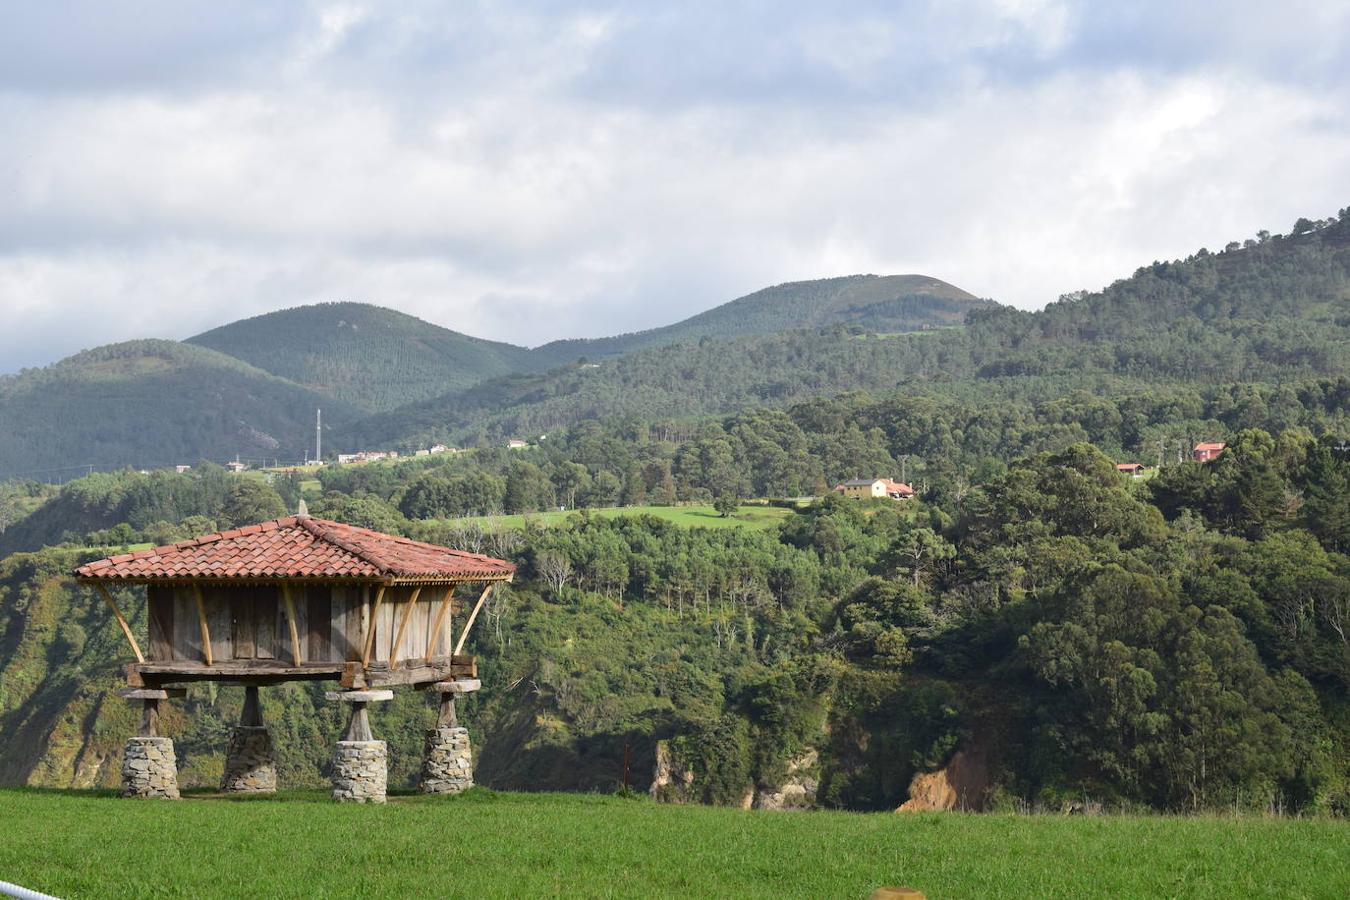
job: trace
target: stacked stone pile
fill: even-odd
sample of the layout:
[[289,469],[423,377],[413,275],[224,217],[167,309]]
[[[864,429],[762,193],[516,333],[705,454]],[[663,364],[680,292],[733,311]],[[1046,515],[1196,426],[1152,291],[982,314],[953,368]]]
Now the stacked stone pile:
[[172,738],[139,736],[130,738],[125,746],[122,767],[122,795],[128,797],[180,799],[176,775],[176,762]]
[[226,755],[225,767],[221,782],[221,790],[225,792],[254,793],[270,793],[276,791],[277,781],[274,750],[270,730],[264,726],[252,726],[240,725],[232,728]]
[[336,743],[332,781],[332,799],[347,802],[360,802],[385,803],[387,790],[387,743],[380,740],[357,741],[343,740]]
[[472,764],[470,743],[467,729],[462,727],[439,727],[427,730],[426,736],[420,785],[421,792],[431,794],[456,794],[473,786]]

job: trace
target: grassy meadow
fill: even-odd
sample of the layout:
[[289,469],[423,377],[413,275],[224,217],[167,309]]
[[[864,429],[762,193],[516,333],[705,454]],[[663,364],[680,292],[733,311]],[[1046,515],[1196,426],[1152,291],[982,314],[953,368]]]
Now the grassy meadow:
[[1350,897],[1350,828],[1344,821],[1248,818],[1086,817],[938,814],[772,813],[697,806],[667,806],[636,799],[589,795],[499,793],[478,789],[456,798],[393,797],[385,807],[338,806],[316,791],[242,800],[199,795],[177,802],[123,800],[107,793],[4,789],[0,795],[0,878],[64,897],[325,897],[329,896],[430,897],[864,897],[878,885],[908,885],[932,897]]

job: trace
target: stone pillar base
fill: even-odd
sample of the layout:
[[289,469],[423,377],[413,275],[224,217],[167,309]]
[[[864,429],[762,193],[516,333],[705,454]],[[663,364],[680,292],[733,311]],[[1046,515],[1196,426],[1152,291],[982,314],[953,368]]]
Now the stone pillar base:
[[332,779],[332,799],[336,801],[384,803],[386,799],[387,783],[387,746],[383,740],[353,741],[343,740],[336,743]]
[[172,738],[139,736],[130,738],[125,746],[121,772],[122,786],[122,797],[180,799],[176,775],[176,761]]
[[437,727],[426,732],[423,766],[419,785],[422,793],[435,794],[456,794],[473,786],[471,748],[467,729],[462,727]]
[[275,793],[277,784],[274,749],[270,731],[266,726],[251,726],[239,725],[231,729],[220,788],[224,792],[253,793]]

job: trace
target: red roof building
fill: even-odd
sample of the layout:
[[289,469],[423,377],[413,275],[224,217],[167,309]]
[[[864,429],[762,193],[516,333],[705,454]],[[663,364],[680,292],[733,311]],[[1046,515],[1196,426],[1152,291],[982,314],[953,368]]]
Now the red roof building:
[[[497,583],[511,580],[516,568],[509,562],[335,522],[298,515],[91,562],[78,568],[75,577],[96,589],[111,610],[136,660],[125,668],[128,685],[122,696],[143,703],[141,731],[123,751],[136,765],[123,765],[123,795],[179,797],[172,741],[158,734],[160,702],[183,694],[182,682],[205,680],[244,684],[245,698],[239,726],[231,733],[221,785],[223,791],[275,790],[275,761],[263,721],[259,688],[292,680],[331,680],[348,690],[327,695],[351,706],[348,727],[333,759],[334,799],[384,800],[386,746],[372,737],[366,704],[392,699],[396,684],[430,688],[441,695],[437,728],[429,732],[422,787],[425,792],[458,791],[469,784],[467,738],[458,727],[453,697],[478,689],[476,658],[461,654],[475,622]],[[134,585],[145,585],[147,630],[144,649],[118,604]],[[451,780],[443,763],[446,755],[462,757]]]
[[[77,568],[76,578],[96,588],[111,607],[138,661],[129,672],[132,682],[163,682],[182,678],[243,681],[341,677],[347,683],[387,683],[401,661],[416,662],[416,669],[396,673],[406,684],[475,674],[474,660],[457,656],[492,586],[512,579],[516,568],[509,562],[327,520],[294,516],[95,561]],[[133,585],[146,585],[149,646],[142,651],[110,591]],[[466,598],[471,608],[456,642],[454,609],[464,610]],[[455,597],[457,587],[478,584],[473,597]]]
[[516,568],[510,563],[489,557],[450,549],[333,521],[295,516],[208,535],[170,545],[115,556],[84,565],[75,572],[80,579],[140,583],[186,580],[198,581],[337,580],[391,585],[483,579],[497,581],[510,579]]
[[1226,448],[1226,444],[1222,442],[1202,442],[1196,444],[1192,452],[1192,459],[1197,462],[1208,462],[1218,457]]

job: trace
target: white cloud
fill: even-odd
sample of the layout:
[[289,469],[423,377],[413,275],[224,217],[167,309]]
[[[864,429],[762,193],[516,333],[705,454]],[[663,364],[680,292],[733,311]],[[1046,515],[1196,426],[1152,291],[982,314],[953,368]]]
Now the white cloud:
[[[747,80],[719,88],[690,75],[677,98],[661,74],[688,50],[690,18],[604,9],[569,9],[555,16],[456,6],[452,14],[419,7],[391,19],[379,6],[320,6],[285,39],[273,40],[261,70],[213,78],[189,90],[128,85],[47,92],[28,85],[0,91],[7,140],[0,147],[0,371],[36,364],[85,346],[143,335],[181,337],[241,316],[295,304],[337,299],[379,302],[482,337],[531,343],[660,325],[773,282],[859,272],[926,272],[998,300],[1034,308],[1065,291],[1102,285],[1147,263],[1336,210],[1350,187],[1350,138],[1342,95],[1218,61],[1183,70],[1072,59],[1084,12],[1054,0],[974,0],[957,10],[979,26],[961,30],[949,7],[922,4],[918,30],[875,6],[825,21],[815,14],[723,48],[735,20],[711,14],[697,49],[704,68]],[[911,58],[924,39],[960,34],[944,51]],[[615,60],[637,67],[626,81]]]

